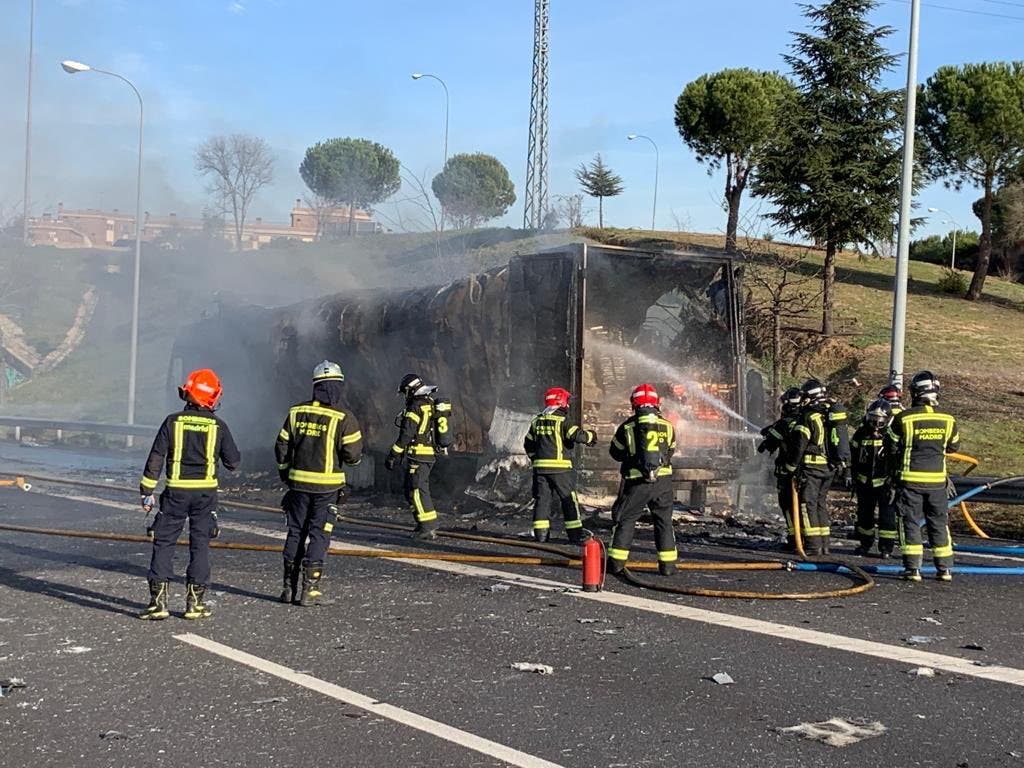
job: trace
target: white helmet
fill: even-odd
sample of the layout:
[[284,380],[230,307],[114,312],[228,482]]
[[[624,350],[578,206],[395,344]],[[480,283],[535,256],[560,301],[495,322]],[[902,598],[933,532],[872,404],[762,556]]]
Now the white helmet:
[[344,381],[344,375],[339,364],[330,361],[325,359],[314,368],[313,373],[313,382],[331,380]]

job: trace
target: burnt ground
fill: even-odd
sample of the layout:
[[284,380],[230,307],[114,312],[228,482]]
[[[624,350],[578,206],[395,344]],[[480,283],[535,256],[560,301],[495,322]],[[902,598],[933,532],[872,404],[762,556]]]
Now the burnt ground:
[[[145,603],[146,544],[61,538],[0,531],[0,679],[22,678],[26,685],[0,698],[5,766],[348,765],[482,766],[508,764],[444,738],[437,728],[428,733],[187,644],[179,637],[188,632],[507,746],[552,764],[567,766],[769,765],[780,766],[1015,766],[1024,761],[1024,737],[1018,728],[1022,686],[970,674],[994,664],[1024,670],[1024,643],[1016,605],[1021,582],[1009,577],[961,577],[951,586],[880,578],[875,589],[861,596],[813,601],[758,601],[679,597],[609,581],[599,602],[572,591],[578,571],[499,565],[453,573],[400,561],[331,557],[325,587],[334,604],[306,610],[278,604],[279,558],[271,552],[214,551],[213,617],[198,623],[174,617],[155,625],[133,618]],[[30,493],[0,488],[0,521],[22,525],[140,533],[144,524],[132,497],[55,488]],[[849,584],[843,577],[772,572],[677,574],[675,582],[729,589],[835,589]],[[775,730],[833,717],[882,723],[885,733],[841,749]],[[273,543],[284,529],[278,517],[264,513],[227,510],[222,516],[225,540]],[[922,677],[907,674],[915,665],[899,659],[912,635],[925,638],[919,649],[967,661],[961,670]],[[342,525],[334,541],[352,545],[412,549],[404,535]],[[883,658],[794,639],[807,628],[882,644]],[[515,534],[529,527],[524,517],[459,519],[442,506],[447,527]],[[399,520],[407,514],[391,499],[353,497],[344,510],[354,517]],[[685,559],[761,559],[760,553],[718,545],[684,543]],[[429,550],[515,551],[504,547],[438,543]],[[519,573],[566,585],[547,591],[514,581]],[[551,676],[514,671],[513,662],[548,663]],[[741,629],[744,618],[773,622],[769,635]],[[638,554],[650,557],[650,534],[639,533]],[[183,585],[174,584],[172,610],[181,614]],[[736,682],[720,686],[708,678],[724,671]],[[667,615],[691,607],[707,613]]]

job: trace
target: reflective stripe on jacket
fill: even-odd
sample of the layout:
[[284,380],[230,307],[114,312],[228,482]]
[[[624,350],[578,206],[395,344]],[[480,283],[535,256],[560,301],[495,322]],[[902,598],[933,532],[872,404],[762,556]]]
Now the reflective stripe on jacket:
[[226,424],[211,411],[188,405],[184,410],[166,417],[153,442],[140,483],[140,491],[143,495],[151,493],[157,486],[162,470],[166,472],[166,487],[181,490],[212,490],[218,487],[217,465],[219,460],[229,470],[234,471],[240,465],[241,455]]
[[343,408],[325,406],[314,400],[295,405],[290,410],[275,444],[275,454],[279,470],[287,473],[287,483],[291,489],[317,493],[325,493],[339,490],[345,483],[344,464],[354,465],[360,461],[362,452],[362,437],[356,418]]

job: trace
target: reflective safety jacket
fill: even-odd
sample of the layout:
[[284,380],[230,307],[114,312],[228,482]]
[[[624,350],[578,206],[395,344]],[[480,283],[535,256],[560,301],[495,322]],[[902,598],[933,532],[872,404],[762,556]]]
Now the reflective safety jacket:
[[960,439],[955,419],[951,415],[937,411],[932,405],[913,405],[901,412],[892,420],[886,433],[886,449],[894,479],[903,486],[931,489],[944,486],[947,479],[946,454],[959,451]]
[[820,474],[830,471],[827,444],[829,432],[828,421],[829,403],[820,403],[804,408],[790,435],[787,460],[784,469],[791,474],[800,469]]
[[166,469],[166,487],[170,489],[206,491],[214,490],[218,488],[217,465],[219,460],[230,472],[236,470],[241,463],[241,455],[226,424],[211,411],[188,405],[180,412],[167,416],[158,431],[148,456],[140,485],[141,496],[151,494],[156,487],[162,470]]
[[534,417],[529,430],[524,440],[524,451],[531,460],[533,469],[538,473],[547,474],[568,471],[573,468],[571,451],[578,444],[591,445],[596,438],[593,432],[567,422],[568,409],[558,409],[550,412],[546,411]]
[[827,415],[828,429],[826,451],[832,469],[845,469],[851,466],[851,452],[847,412],[844,405],[836,401],[829,401]]
[[392,454],[398,456],[405,455],[408,459],[423,463],[433,463],[435,459],[434,430],[435,411],[433,398],[428,395],[421,395],[407,399],[405,410],[400,417],[399,434],[391,450]]
[[787,471],[786,466],[788,459],[788,445],[797,422],[797,416],[784,416],[771,425],[763,428],[760,432],[764,439],[763,444],[765,450],[769,453],[775,453],[775,477],[785,477],[792,473]]
[[850,441],[852,457],[852,468],[854,480],[861,486],[879,488],[885,485],[888,480],[889,467],[884,455],[884,430],[877,429],[874,425],[862,424],[855,432]]
[[653,473],[655,478],[672,477],[671,458],[676,449],[676,438],[673,425],[652,408],[642,408],[618,426],[608,452],[614,460],[621,463],[621,475],[627,480],[642,480],[648,478],[648,473]]
[[327,493],[340,490],[345,484],[344,464],[358,465],[362,454],[362,438],[358,422],[352,414],[340,406],[328,407],[315,400],[297,404],[291,408],[275,443],[275,454],[279,470],[291,489],[314,493]]

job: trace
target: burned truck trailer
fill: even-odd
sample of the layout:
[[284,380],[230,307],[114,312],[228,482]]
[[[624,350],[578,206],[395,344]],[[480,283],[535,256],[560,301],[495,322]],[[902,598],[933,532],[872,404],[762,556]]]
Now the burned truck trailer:
[[562,385],[574,393],[575,416],[599,431],[599,447],[581,452],[581,488],[599,494],[614,487],[618,475],[606,449],[616,424],[629,413],[628,393],[637,382],[653,382],[662,394],[666,416],[676,422],[679,448],[675,461],[681,483],[726,481],[735,476],[751,442],[741,434],[749,399],[759,408],[760,388],[748,398],[737,271],[730,257],[694,252],[657,252],[579,244],[512,258],[506,266],[437,286],[349,291],[278,308],[220,305],[199,323],[183,331],[175,345],[169,374],[172,386],[192,367],[213,366],[226,385],[222,411],[245,447],[269,448],[289,404],[309,397],[311,368],[324,357],[339,361],[345,371],[349,405],[358,416],[368,448],[382,458],[395,438],[395,415],[403,407],[395,387],[404,373],[415,371],[453,400],[456,427],[452,466],[461,467],[463,478],[489,462],[522,453],[522,438],[548,387]]

